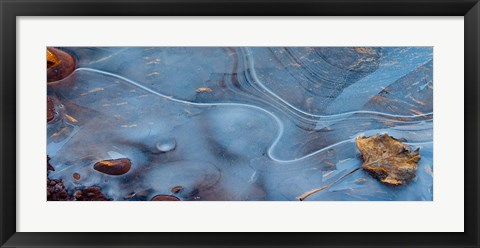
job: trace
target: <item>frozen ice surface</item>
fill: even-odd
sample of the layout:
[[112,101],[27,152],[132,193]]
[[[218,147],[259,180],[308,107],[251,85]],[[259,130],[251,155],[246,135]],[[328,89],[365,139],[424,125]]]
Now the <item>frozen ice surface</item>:
[[[155,195],[170,194],[173,187],[181,185],[184,189],[175,195],[183,200],[294,200],[304,192],[330,184],[362,164],[354,139],[360,135],[388,134],[414,147],[420,147],[421,158],[414,182],[398,187],[385,186],[360,169],[328,189],[312,196],[307,200],[433,200],[433,194],[433,90],[432,69],[433,51],[431,47],[382,47],[362,48],[340,47],[234,47],[202,47],[117,47],[111,48],[63,47],[78,59],[78,67],[70,77],[48,84],[48,95],[54,99],[57,118],[48,124],[47,151],[55,170],[48,175],[53,179],[62,179],[70,191],[96,185],[109,197],[115,200],[149,200]],[[92,168],[97,161],[122,158],[130,158],[132,165],[128,173],[119,176],[102,174]],[[73,178],[73,173],[80,173],[80,181]]]

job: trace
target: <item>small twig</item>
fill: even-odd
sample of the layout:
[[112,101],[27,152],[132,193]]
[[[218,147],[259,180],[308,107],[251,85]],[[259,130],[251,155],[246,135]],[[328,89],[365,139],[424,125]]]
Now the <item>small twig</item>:
[[310,191],[306,192],[303,194],[297,197],[298,200],[302,201],[309,197],[310,196],[323,190],[330,187],[332,185],[326,185],[328,186],[324,186],[320,188],[314,189]]
[[309,197],[310,196],[321,191],[331,187],[333,186],[346,177],[352,174],[358,170],[362,168],[362,166],[358,167],[334,181],[332,184],[321,187],[307,192],[296,198],[301,201],[302,201]]
[[367,164],[363,164],[363,165],[353,170],[339,178],[331,184],[306,192],[303,194],[297,197],[298,200],[303,201],[310,196],[324,190],[329,188],[333,186],[339,182],[346,177],[352,174],[358,170],[363,168],[364,167],[372,165],[381,161],[395,156],[396,155],[392,155],[387,157],[378,159]]

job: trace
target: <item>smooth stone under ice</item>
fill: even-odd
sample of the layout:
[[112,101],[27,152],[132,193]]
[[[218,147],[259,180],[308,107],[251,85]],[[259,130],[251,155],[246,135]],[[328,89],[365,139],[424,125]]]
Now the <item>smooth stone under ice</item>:
[[127,158],[121,158],[119,159],[103,160],[98,162],[94,165],[94,169],[100,172],[110,175],[121,175],[125,174],[130,170],[131,166],[131,161]]
[[150,200],[153,201],[180,201],[180,199],[174,196],[168,195],[158,195],[154,197]]

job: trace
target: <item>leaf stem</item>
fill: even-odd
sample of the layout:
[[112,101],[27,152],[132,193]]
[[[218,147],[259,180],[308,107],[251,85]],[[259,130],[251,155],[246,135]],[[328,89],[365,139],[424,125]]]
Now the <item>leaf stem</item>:
[[352,174],[358,170],[376,163],[385,159],[391,158],[397,155],[391,155],[391,156],[380,158],[367,164],[363,164],[363,165],[359,167],[354,169],[348,173],[339,178],[331,184],[318,188],[311,190],[297,197],[298,200],[303,201],[310,196],[324,190],[329,188],[333,186],[339,182],[346,177]]
[[362,168],[362,166],[361,166],[359,167],[358,167],[346,174],[339,178],[335,181],[329,185],[324,186],[316,189],[314,189],[303,194],[296,198],[299,199],[297,200],[303,201],[310,196],[314,194],[329,188],[333,186],[339,182],[346,177],[352,174]]

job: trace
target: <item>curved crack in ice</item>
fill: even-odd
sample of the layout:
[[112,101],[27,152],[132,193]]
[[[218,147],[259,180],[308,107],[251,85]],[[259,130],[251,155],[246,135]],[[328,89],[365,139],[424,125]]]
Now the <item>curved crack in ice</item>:
[[121,76],[111,73],[95,69],[87,68],[77,68],[76,71],[87,71],[97,73],[108,76],[114,77],[122,80],[132,85],[152,94],[162,97],[171,101],[180,103],[188,105],[204,107],[217,106],[237,106],[250,108],[261,111],[269,115],[277,122],[278,126],[278,132],[277,136],[267,152],[269,157],[273,160],[277,162],[291,162],[277,159],[272,155],[272,151],[282,136],[284,131],[284,127],[282,123],[279,118],[272,113],[264,109],[257,106],[247,104],[235,103],[197,103],[178,99],[160,93],[125,77]]
[[[347,139],[325,147],[299,158],[288,160],[277,159],[272,152],[278,144],[284,133],[284,126],[280,119],[274,114],[269,111],[257,106],[253,105],[238,103],[198,103],[177,99],[171,96],[168,96],[151,89],[125,77],[112,73],[96,69],[81,67],[83,68],[78,68],[74,71],[85,71],[92,72],[116,78],[128,83],[140,89],[160,97],[167,99],[171,101],[188,105],[203,107],[218,106],[237,106],[255,109],[265,113],[272,117],[278,125],[278,132],[277,136],[267,151],[267,155],[272,161],[283,164],[288,163],[298,162],[311,157],[317,154],[342,144],[350,142],[354,142],[354,138]],[[373,111],[353,111],[344,113],[326,116],[320,116],[310,115],[317,117],[331,117],[333,116],[338,117],[346,115],[350,115],[359,113],[395,117],[410,118],[430,115],[433,113],[421,114],[423,115],[408,116],[396,115]]]
[[274,97],[290,108],[295,110],[290,112],[299,118],[306,119],[297,113],[310,117],[319,118],[329,118],[342,117],[346,115],[359,114],[370,114],[379,115],[397,118],[408,118],[423,117],[433,115],[433,112],[426,113],[414,115],[397,115],[388,113],[384,113],[375,111],[366,111],[362,110],[356,111],[352,111],[335,114],[327,115],[317,115],[306,112],[299,109],[289,103],[276,94],[264,85],[258,77],[255,70],[253,56],[249,48],[242,48],[242,52],[244,53],[246,59],[245,59],[248,71],[254,82],[270,95]]

